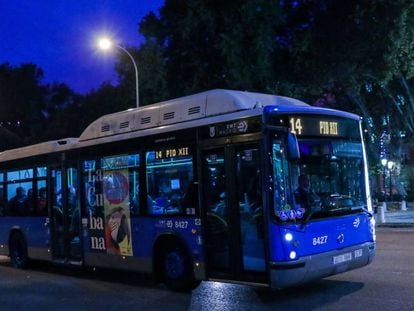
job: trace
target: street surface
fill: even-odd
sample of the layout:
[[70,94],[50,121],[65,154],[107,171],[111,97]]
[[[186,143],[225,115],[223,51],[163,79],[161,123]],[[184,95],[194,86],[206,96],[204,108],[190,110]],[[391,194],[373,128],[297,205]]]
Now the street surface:
[[339,275],[306,285],[286,290],[273,292],[265,288],[209,282],[204,282],[191,294],[171,292],[161,285],[155,285],[148,277],[131,273],[108,271],[86,271],[55,267],[43,264],[37,264],[29,270],[18,270],[11,267],[9,262],[5,260],[0,264],[0,310],[169,310],[310,310],[373,310],[377,311],[390,310],[414,310],[414,227],[410,228],[379,228],[377,232],[377,255],[372,264],[364,268]]

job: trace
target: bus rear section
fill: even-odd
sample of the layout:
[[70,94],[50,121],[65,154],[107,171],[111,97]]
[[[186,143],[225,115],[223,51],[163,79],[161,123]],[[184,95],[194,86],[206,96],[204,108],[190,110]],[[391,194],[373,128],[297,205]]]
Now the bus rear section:
[[[366,157],[358,119],[330,114],[310,115],[311,114],[272,115],[269,122],[286,124],[295,135],[298,141],[285,139],[291,135],[280,133],[276,130],[269,130],[268,143],[271,158],[268,163],[270,176],[268,200],[270,211],[268,232],[269,242],[269,263],[271,286],[275,288],[282,288],[307,282],[364,266],[371,262],[375,254],[375,223],[372,212],[368,182]],[[305,192],[305,199],[300,195]]]

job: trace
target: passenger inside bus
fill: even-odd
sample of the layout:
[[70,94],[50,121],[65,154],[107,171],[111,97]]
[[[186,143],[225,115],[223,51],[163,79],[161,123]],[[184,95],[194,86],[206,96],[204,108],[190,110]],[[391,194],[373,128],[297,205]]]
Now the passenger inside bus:
[[195,208],[198,204],[198,184],[194,183],[194,181],[191,181],[188,186],[187,189],[187,190],[183,197],[181,202],[181,206],[186,209],[187,208]]
[[311,207],[315,204],[320,203],[320,199],[315,193],[314,194],[310,188],[310,181],[308,176],[304,174],[300,174],[298,178],[298,186],[294,193],[295,199],[296,204],[298,204],[308,212]]
[[8,203],[8,208],[11,216],[25,216],[29,214],[29,210],[26,208],[26,204],[25,204],[27,196],[25,191],[23,187],[17,187],[16,189],[16,193],[14,197],[12,197]]
[[34,212],[34,194],[33,189],[29,189],[27,193],[27,195],[25,201],[25,209],[28,214],[32,215]]
[[36,206],[36,215],[39,216],[46,216],[47,214],[47,191],[45,187],[43,187],[39,189],[39,195],[37,199]]

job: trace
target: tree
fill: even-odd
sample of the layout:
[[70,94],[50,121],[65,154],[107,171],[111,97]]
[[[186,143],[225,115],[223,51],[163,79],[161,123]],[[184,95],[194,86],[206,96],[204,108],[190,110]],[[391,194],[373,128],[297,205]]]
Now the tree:
[[[164,61],[162,55],[162,49],[153,39],[149,38],[139,49],[127,48],[136,61],[139,73],[139,84],[140,106],[150,104],[164,100],[168,97],[166,87]],[[116,64],[116,70],[118,74],[120,85],[119,91],[123,94],[125,99],[128,103],[128,108],[135,107],[136,99],[135,71],[131,61],[125,53],[119,54],[119,60]]]
[[[40,68],[33,64],[24,64],[19,67],[14,67],[7,63],[0,65],[0,103],[1,126],[6,127],[8,131],[12,132],[26,142],[30,141],[36,137],[37,131],[41,128],[42,118],[41,112],[45,107],[43,99],[46,93],[46,88],[39,83],[43,76],[43,72]],[[7,148],[7,145],[3,145],[2,148]]]
[[[406,99],[411,97],[407,82],[413,75],[414,56],[412,52],[414,45],[414,3],[403,1],[379,0],[368,3],[357,1],[341,0],[343,1],[319,1],[318,5],[311,1],[300,1],[298,7],[291,7],[290,17],[300,15],[298,24],[303,26],[296,28],[289,47],[291,52],[290,66],[293,70],[290,79],[291,84],[308,85],[302,89],[304,94],[317,94],[324,90],[334,91],[339,88],[343,97],[353,105],[348,108],[364,116],[366,128],[371,138],[375,138],[371,155],[379,155],[378,148],[379,139],[384,129],[384,116],[389,124],[385,126],[395,133],[402,129],[395,126],[401,122],[392,122],[396,117],[406,119],[407,126],[411,128],[412,112],[403,114],[401,104],[390,90],[391,83],[396,80],[400,80],[405,89]],[[312,9],[304,10],[310,14],[303,14],[303,7]],[[344,108],[342,99],[340,108]]]
[[181,0],[167,0],[161,9],[159,17],[152,13],[146,16],[140,24],[140,31],[146,39],[161,48],[161,62],[165,67],[165,77],[169,97],[174,97],[213,88],[232,88],[265,91],[274,83],[275,52],[277,48],[276,31],[282,20],[282,14],[278,2],[262,0],[258,1],[228,1],[212,0],[208,1],[198,0],[185,1]]

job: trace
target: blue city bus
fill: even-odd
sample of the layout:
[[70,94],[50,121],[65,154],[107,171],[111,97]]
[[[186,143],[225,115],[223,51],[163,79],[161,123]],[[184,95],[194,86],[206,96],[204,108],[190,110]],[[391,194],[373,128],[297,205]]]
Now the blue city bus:
[[[47,142],[0,152],[0,254],[9,256],[15,268],[26,268],[32,260],[50,261],[61,265],[101,267],[150,273],[173,290],[192,290],[203,280],[263,285],[276,289],[289,287],[364,266],[372,262],[375,252],[375,228],[368,179],[367,162],[362,133],[361,118],[351,113],[311,106],[291,98],[257,93],[218,89],[107,115],[91,123],[79,137]],[[308,177],[310,186],[304,202],[295,196],[299,175]]]

